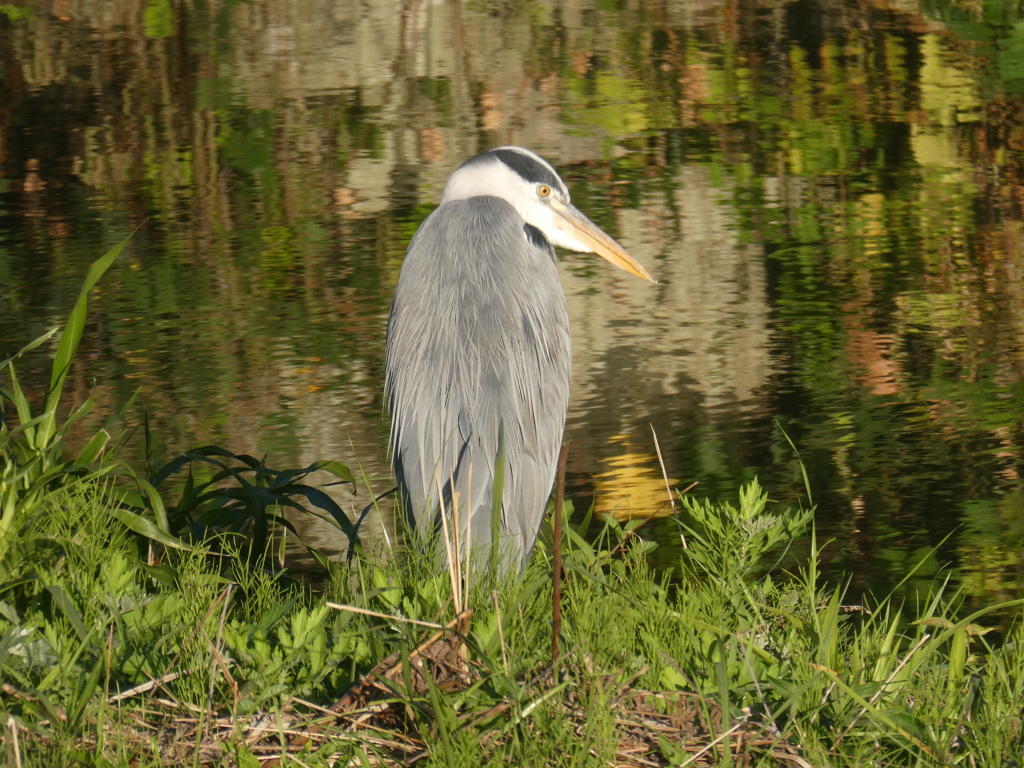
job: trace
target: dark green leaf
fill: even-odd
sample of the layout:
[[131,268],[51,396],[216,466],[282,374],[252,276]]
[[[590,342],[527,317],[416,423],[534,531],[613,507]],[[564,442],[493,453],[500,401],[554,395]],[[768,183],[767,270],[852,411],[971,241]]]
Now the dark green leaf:
[[126,509],[116,507],[112,507],[109,512],[128,528],[134,532],[172,548],[186,550],[191,550],[190,546],[159,527],[151,521]]

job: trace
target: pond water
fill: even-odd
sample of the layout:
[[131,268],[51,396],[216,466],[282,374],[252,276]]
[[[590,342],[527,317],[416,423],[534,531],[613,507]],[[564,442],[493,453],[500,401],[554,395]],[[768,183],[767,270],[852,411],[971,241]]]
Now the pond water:
[[[335,458],[365,474],[350,509],[391,487],[382,387],[384,328],[407,240],[437,202],[448,174],[467,157],[499,143],[529,146],[561,170],[578,207],[618,238],[661,282],[652,287],[589,256],[560,254],[574,342],[567,487],[576,507],[648,515],[665,509],[666,491],[651,431],[656,431],[669,480],[699,496],[733,498],[739,483],[757,476],[780,504],[808,503],[789,437],[806,465],[829,567],[852,569],[856,587],[885,590],[923,558],[922,578],[949,564],[972,599],[988,601],[1024,595],[1021,405],[1024,400],[1024,13],[1003,1],[695,0],[684,3],[604,0],[438,1],[273,0],[230,2],[56,0],[0,5],[0,359],[63,319],[89,263],[137,227],[129,248],[96,290],[70,394],[98,404],[77,439],[106,422],[121,430],[148,412],[156,459],[207,443],[262,456],[277,468]],[[670,563],[676,535],[671,523],[650,523]],[[127,442],[126,457],[141,464],[144,445],[139,431]],[[315,528],[304,533],[328,551],[341,545]],[[37,359],[25,374],[43,382],[45,360]],[[124,420],[116,416],[138,389],[140,396]]]

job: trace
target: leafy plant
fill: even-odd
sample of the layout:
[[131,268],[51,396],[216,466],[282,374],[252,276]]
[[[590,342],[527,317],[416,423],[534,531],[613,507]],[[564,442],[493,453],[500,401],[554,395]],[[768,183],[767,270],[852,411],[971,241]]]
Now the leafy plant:
[[[89,293],[122,251],[130,238],[126,238],[96,261],[90,268],[63,330],[52,329],[0,364],[0,374],[6,369],[9,386],[0,390],[0,585],[12,578],[41,542],[18,535],[48,496],[56,490],[114,475],[130,481],[137,490],[108,483],[105,487],[117,502],[111,512],[128,528],[171,547],[183,545],[169,533],[165,510],[156,490],[129,467],[117,461],[105,452],[111,436],[104,428],[96,432],[74,458],[66,458],[64,439],[70,427],[90,412],[92,405],[91,397],[76,407],[62,420],[58,415],[64,386],[85,327]],[[55,338],[57,342],[49,384],[42,398],[42,409],[37,412],[21,387],[16,372],[15,363],[24,354]],[[154,513],[155,524],[125,506],[141,509],[144,505]],[[12,406],[17,420],[13,425],[7,419],[8,403]]]
[[709,577],[726,589],[743,582],[770,565],[766,559],[779,545],[788,544],[805,531],[813,515],[813,510],[788,510],[776,513],[767,511],[768,498],[756,479],[740,489],[737,505],[727,502],[700,501],[685,495],[679,497],[691,520],[690,524],[679,522],[686,539],[685,557],[688,569],[692,574]]
[[[217,446],[208,446],[185,452],[159,469],[151,478],[153,487],[161,487],[172,476],[187,468],[185,482],[172,516],[175,530],[189,530],[194,537],[205,538],[212,532],[246,534],[251,538],[250,554],[257,560],[266,554],[273,525],[281,526],[298,537],[297,531],[283,513],[284,508],[315,515],[331,523],[346,537],[350,557],[361,549],[357,523],[352,523],[342,508],[323,488],[343,483],[355,485],[355,479],[348,467],[336,461],[320,461],[299,469],[276,470],[267,466],[265,461],[243,454],[236,454]],[[327,473],[338,481],[322,485],[311,485],[304,481],[315,472]],[[211,468],[213,472],[197,482],[194,467],[198,464]],[[326,559],[321,552],[306,546],[326,568]]]

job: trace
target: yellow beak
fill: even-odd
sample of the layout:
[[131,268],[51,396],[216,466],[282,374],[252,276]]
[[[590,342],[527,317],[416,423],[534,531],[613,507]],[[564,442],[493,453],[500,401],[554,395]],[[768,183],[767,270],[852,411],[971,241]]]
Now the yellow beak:
[[564,204],[553,199],[550,204],[553,214],[553,226],[619,268],[652,283],[657,283],[641,264],[634,259],[619,243],[602,230],[571,204]]

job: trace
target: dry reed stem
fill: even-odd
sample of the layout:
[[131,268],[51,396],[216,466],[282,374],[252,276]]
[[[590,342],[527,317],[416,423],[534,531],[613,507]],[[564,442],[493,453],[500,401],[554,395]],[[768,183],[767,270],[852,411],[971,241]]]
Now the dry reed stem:
[[351,612],[391,621],[426,627],[427,628],[444,630],[446,626],[440,624],[411,619],[403,616],[383,613],[367,609],[327,601],[325,605],[333,609],[342,611]]
[[[658,439],[653,424],[649,424],[651,431],[660,467],[665,484],[667,494],[673,517],[676,515],[676,509],[674,497],[672,493],[663,457]],[[685,539],[683,545],[685,549]]]

